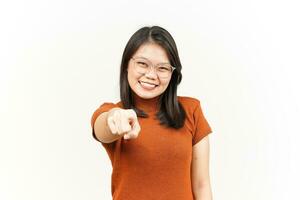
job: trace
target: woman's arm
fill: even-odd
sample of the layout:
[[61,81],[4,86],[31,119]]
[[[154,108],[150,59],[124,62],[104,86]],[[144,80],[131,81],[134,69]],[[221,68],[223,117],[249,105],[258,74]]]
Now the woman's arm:
[[212,194],[210,182],[209,171],[209,141],[208,136],[206,136],[196,144],[193,146],[192,167],[191,175],[192,179],[192,186],[194,198],[196,200],[212,200]]
[[113,112],[115,110],[120,108],[113,108],[107,112],[104,112],[99,115],[95,121],[94,127],[95,135],[96,139],[104,143],[110,143],[116,140],[121,137],[122,137],[122,135],[114,134],[112,134],[108,126],[107,121],[107,117],[109,113],[109,112]]

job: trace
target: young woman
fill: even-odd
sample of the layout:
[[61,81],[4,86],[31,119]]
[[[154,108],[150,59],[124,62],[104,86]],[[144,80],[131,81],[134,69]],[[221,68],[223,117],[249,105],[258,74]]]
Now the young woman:
[[140,28],[130,38],[123,53],[120,72],[120,101],[116,103],[108,102],[102,103],[93,114],[91,120],[93,136],[103,145],[111,161],[112,166],[111,185],[112,198],[115,200],[212,200],[212,195],[209,174],[209,142],[208,135],[212,130],[203,113],[198,99],[194,97],[177,96],[177,87],[182,80],[181,65],[175,41],[169,32],[163,28],[158,26]]

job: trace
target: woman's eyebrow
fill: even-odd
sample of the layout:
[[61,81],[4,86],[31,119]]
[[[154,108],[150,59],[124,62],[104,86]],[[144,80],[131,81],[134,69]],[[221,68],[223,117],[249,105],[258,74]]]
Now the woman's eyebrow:
[[[137,57],[145,59],[151,62],[152,64],[153,62],[151,60],[143,56],[137,56]],[[169,64],[171,63],[167,61],[165,62],[160,62],[156,64]]]

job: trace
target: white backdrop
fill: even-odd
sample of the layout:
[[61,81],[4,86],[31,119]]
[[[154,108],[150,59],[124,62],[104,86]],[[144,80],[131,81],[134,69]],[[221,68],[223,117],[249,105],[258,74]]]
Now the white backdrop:
[[0,113],[0,200],[83,200],[111,199],[110,188],[111,165],[104,148],[92,138],[90,120],[93,112],[103,101],[118,102],[118,87],[119,67],[123,50],[130,36],[142,26],[157,25],[164,27],[172,34],[177,44],[183,67],[183,80],[179,87],[178,95],[192,96],[200,99],[205,115],[213,130],[210,137],[211,145],[211,178],[214,200],[285,200],[300,199],[298,184],[300,178],[299,147],[300,131],[299,126],[300,103],[299,86],[299,34],[299,7],[296,2],[263,0],[245,1],[238,0],[186,1],[180,3],[172,1],[105,1],[29,0],[25,1],[15,0],[0,2],[0,86],[1,92]]

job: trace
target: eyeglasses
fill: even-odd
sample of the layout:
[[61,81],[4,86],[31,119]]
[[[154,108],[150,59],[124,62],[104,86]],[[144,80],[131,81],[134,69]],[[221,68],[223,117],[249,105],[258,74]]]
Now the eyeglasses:
[[132,57],[131,59],[133,59],[134,63],[134,69],[139,73],[144,74],[148,73],[151,68],[153,68],[158,76],[161,78],[166,78],[170,77],[175,68],[168,63],[160,63],[155,66],[154,66],[152,62],[145,58],[141,57],[135,57],[137,58]]

